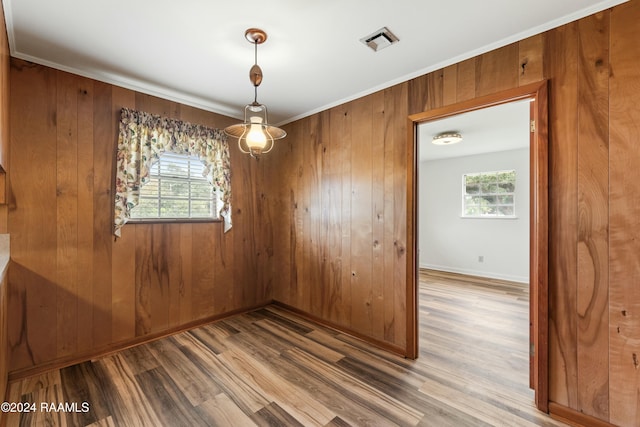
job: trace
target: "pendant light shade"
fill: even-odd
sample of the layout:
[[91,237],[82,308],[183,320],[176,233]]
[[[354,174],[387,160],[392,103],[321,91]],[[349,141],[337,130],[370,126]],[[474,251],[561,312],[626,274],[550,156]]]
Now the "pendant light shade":
[[257,159],[260,154],[269,152],[273,148],[275,140],[286,137],[286,132],[279,128],[268,124],[267,111],[267,107],[257,102],[257,88],[262,81],[263,76],[261,68],[257,65],[257,48],[258,44],[262,44],[267,38],[266,33],[261,29],[250,28],[244,33],[247,40],[255,44],[255,62],[250,71],[250,79],[254,87],[255,96],[253,102],[245,106],[244,113],[244,122],[225,128],[224,132],[231,137],[238,138],[239,148],[243,153],[246,153]]
[[227,135],[238,138],[240,150],[244,153],[250,154],[255,157],[260,154],[267,153],[273,148],[274,140],[280,139],[286,136],[286,132],[278,127],[268,125],[267,116],[267,107],[256,102],[245,106],[244,117],[244,122],[234,125],[228,127],[224,130]]

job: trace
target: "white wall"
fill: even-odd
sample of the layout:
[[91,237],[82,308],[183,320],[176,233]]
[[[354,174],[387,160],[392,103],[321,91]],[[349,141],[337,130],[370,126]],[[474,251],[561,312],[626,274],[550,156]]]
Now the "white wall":
[[[529,279],[529,149],[522,149],[471,156],[421,162],[419,172],[419,267],[528,283]],[[516,169],[516,189],[515,193],[516,219],[481,219],[461,218],[462,174],[490,171]],[[479,256],[484,257],[484,262],[479,262]]]

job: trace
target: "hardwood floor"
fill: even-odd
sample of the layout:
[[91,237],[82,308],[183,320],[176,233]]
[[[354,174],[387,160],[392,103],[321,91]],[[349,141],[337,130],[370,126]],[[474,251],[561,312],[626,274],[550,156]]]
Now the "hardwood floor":
[[234,317],[95,360],[10,384],[8,401],[35,404],[35,412],[6,414],[7,425],[40,426],[45,425],[68,426],[389,426],[560,426],[564,425],[537,411],[533,404],[533,394],[528,388],[528,292],[525,286],[497,281],[455,280],[448,275],[420,272],[420,358],[414,362],[370,346],[357,339],[307,321],[275,306]]

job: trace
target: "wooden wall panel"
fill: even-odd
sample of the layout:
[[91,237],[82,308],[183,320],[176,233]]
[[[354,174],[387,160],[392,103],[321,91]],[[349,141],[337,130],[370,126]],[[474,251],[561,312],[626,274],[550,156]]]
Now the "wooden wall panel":
[[455,64],[444,68],[443,73],[443,105],[448,105],[457,103],[457,81],[458,83],[457,72],[458,66],[459,65]]
[[[178,301],[178,311],[179,315],[178,324],[185,324],[193,319],[192,301],[193,295],[193,224],[180,224],[180,230],[179,253],[181,257],[181,280],[179,284]],[[218,305],[219,312],[225,312],[227,308],[223,305]]]
[[[317,278],[311,275],[318,260],[312,256],[314,243],[312,239],[311,230],[314,226],[311,213],[313,196],[316,191],[313,174],[316,170],[311,166],[314,160],[312,160],[314,145],[311,135],[316,116],[303,122],[301,128],[302,135],[306,143],[301,146],[301,156],[299,166],[300,174],[299,185],[309,191],[298,192],[298,211],[301,234],[298,242],[300,243],[297,262],[300,269],[299,284],[297,296],[303,310],[310,313],[314,292],[315,285]],[[314,206],[314,210],[320,206]]]
[[56,188],[56,214],[57,248],[56,261],[57,300],[57,355],[66,356],[77,352],[77,336],[78,330],[76,297],[78,285],[78,163],[78,137],[77,133],[79,82],[80,78],[67,74],[58,74],[57,79],[57,123],[55,176]]
[[[282,218],[279,231],[288,230],[290,237],[273,241],[288,245],[289,253],[273,259],[276,266],[273,271],[291,271],[290,282],[283,284],[287,291],[275,290],[275,300],[362,335],[371,337],[394,348],[405,344],[404,315],[406,307],[406,237],[404,233],[406,226],[406,118],[408,114],[408,84],[402,84],[286,126],[289,135],[284,142],[286,149],[260,161],[281,165],[288,159],[287,168],[269,168],[268,187],[286,186],[289,191],[279,193],[279,200],[272,200],[273,205],[285,205],[290,198],[293,213],[290,219]],[[428,86],[416,81],[413,86],[426,90]],[[274,253],[286,252],[286,248],[275,246]]]
[[423,111],[427,109],[426,104],[428,103],[429,95],[428,83],[434,79],[430,74],[426,74],[415,78],[410,81],[411,88],[411,92],[415,94],[412,98],[412,103],[409,107],[410,111],[415,112]]
[[577,408],[577,320],[576,316],[577,262],[577,184],[577,105],[578,101],[577,60],[577,25],[573,23],[551,31],[546,37],[544,66],[546,75],[551,77],[549,100],[549,153],[550,161],[549,170],[551,187],[549,191],[550,202],[549,223],[550,232],[549,279],[550,318],[549,322],[550,348],[549,354],[550,366],[549,393],[554,401],[569,407]]
[[[10,199],[8,192],[9,148],[10,144],[9,87],[10,64],[9,49],[4,14],[4,8],[0,4],[0,234],[7,234],[8,203]],[[9,359],[8,330],[9,311],[8,292],[8,263],[10,263],[10,236],[1,236],[7,239],[3,244],[3,267],[0,271],[0,394],[5,397],[7,386],[10,361]],[[4,422],[4,417],[0,413],[0,423]]]
[[256,231],[261,227],[253,218],[261,189],[257,174],[261,173],[259,164],[238,152],[237,145],[231,144],[234,228],[228,233],[222,233],[222,223],[168,224],[127,224],[123,229],[122,238],[115,241],[112,234],[115,157],[120,109],[128,107],[222,129],[237,120],[15,59],[11,71],[11,154],[15,167],[10,175],[12,203],[8,216],[8,228],[12,238],[12,265],[9,272],[9,339],[12,375],[17,376],[55,365],[93,356],[104,351],[165,333],[221,315],[267,303],[270,299],[262,282],[259,246],[263,239]]
[[305,202],[306,220],[305,228],[308,234],[308,254],[304,258],[312,261],[309,266],[305,275],[310,279],[304,282],[311,285],[309,289],[310,299],[310,309],[314,312],[319,312],[323,310],[324,290],[322,285],[326,279],[326,259],[324,255],[326,244],[326,238],[321,237],[321,231],[324,227],[324,220],[326,207],[322,197],[323,167],[323,154],[324,146],[323,142],[326,137],[323,133],[325,131],[324,120],[326,114],[317,114],[309,118],[309,144],[305,144],[308,150],[305,160],[308,179],[307,187],[311,189]]
[[[242,193],[237,194],[236,202],[238,198],[246,202],[241,210],[234,207],[234,233],[230,236],[234,242],[234,246],[237,250],[238,260],[246,267],[245,271],[234,270],[232,282],[236,284],[232,290],[233,304],[251,304],[254,299],[254,289],[256,285],[260,260],[257,251],[257,240],[258,236],[255,231],[253,220],[255,206],[251,205],[257,190],[255,180],[254,170],[256,167],[254,159],[246,156],[240,160],[247,166],[235,171],[233,175],[239,183],[238,187],[243,189]],[[241,279],[246,275],[252,278],[250,283]],[[211,256],[215,256],[215,249],[212,248]],[[196,279],[198,279],[198,274],[193,274]]]
[[410,81],[410,91],[413,96],[410,97],[409,111],[412,114],[443,106],[444,74],[443,70],[438,70],[431,73],[415,78]]
[[[202,226],[202,224],[194,224],[192,228],[201,230],[192,236],[192,294],[192,301],[191,310],[194,318],[204,318],[211,314],[215,303],[214,299],[215,291],[214,286],[210,285],[215,281],[215,263],[216,257],[215,251],[216,241],[209,237],[216,234],[214,228],[217,225]],[[230,295],[226,295],[229,300],[219,301],[220,306],[231,306],[234,296],[239,286],[235,286]]]
[[[460,102],[474,98],[476,95],[476,58],[472,58],[456,64],[457,68],[457,77],[456,92],[457,102]],[[416,113],[420,111],[412,111],[412,113]]]
[[624,426],[640,425],[640,409],[638,401],[638,391],[640,387],[640,286],[640,211],[640,151],[637,146],[640,133],[640,110],[637,105],[637,100],[640,95],[640,70],[637,65],[640,58],[640,46],[637,42],[640,38],[640,5],[637,0],[615,7],[611,13],[611,28],[610,45],[611,49],[610,108],[609,196],[610,200],[609,209],[610,222],[609,259],[610,285],[609,293],[610,337],[609,349],[610,365],[610,421],[614,424]]
[[[10,144],[9,137],[9,119],[10,109],[9,100],[10,96],[9,92],[10,84],[10,52],[5,21],[4,6],[0,5],[0,169],[2,187],[0,187],[0,203],[6,203],[5,173],[9,171],[9,148]],[[6,211],[4,216],[0,217],[3,227],[6,223]]]
[[[396,342],[396,337],[402,336],[402,319],[396,320],[398,301],[397,295],[403,288],[394,286],[396,274],[395,270],[397,266],[395,262],[388,262],[395,259],[395,227],[396,221],[395,216],[397,203],[395,199],[396,195],[395,189],[396,181],[402,180],[397,178],[398,168],[395,164],[395,158],[394,153],[396,144],[404,142],[404,135],[398,135],[394,118],[397,113],[396,108],[403,105],[403,101],[399,94],[399,89],[409,86],[406,84],[402,86],[395,86],[384,91],[384,132],[383,151],[382,155],[384,160],[383,191],[384,198],[383,215],[383,238],[379,241],[383,254],[382,264],[384,265],[382,291],[385,330],[383,340],[390,342]],[[405,169],[401,166],[400,173]]]
[[384,153],[385,145],[385,92],[381,91],[373,95],[372,103],[371,132],[371,166],[372,176],[371,211],[372,231],[371,244],[372,248],[371,277],[371,300],[372,322],[372,333],[375,339],[384,340],[386,326],[385,317],[384,288],[384,272],[385,268],[384,249],[384,230],[385,221],[384,217],[385,205],[384,201],[385,163]]
[[[278,180],[270,183],[271,185],[265,187],[264,192],[268,202],[266,207],[269,209],[271,221],[269,225],[270,245],[267,249],[269,260],[266,264],[265,277],[265,283],[267,284],[270,298],[282,301],[286,300],[283,294],[288,293],[290,272],[289,262],[291,254],[289,250],[290,240],[290,234],[281,230],[289,230],[292,207],[290,201],[289,178],[283,174],[277,175]],[[291,139],[289,136],[277,142],[276,146],[269,155],[269,161],[262,162],[266,176],[276,176],[276,171],[280,170],[283,164],[288,163],[292,149],[290,143]],[[272,260],[278,259],[282,261],[277,263]]]
[[[407,247],[410,237],[406,234],[407,224],[407,157],[408,143],[406,139],[407,132],[408,102],[411,97],[408,83],[394,87],[391,102],[394,113],[386,122],[392,148],[389,152],[392,158],[393,166],[393,225],[387,229],[392,231],[388,255],[390,258],[385,259],[385,265],[390,268],[393,264],[393,283],[390,288],[394,298],[389,300],[389,304],[393,304],[393,314],[388,313],[387,322],[393,332],[393,343],[404,348],[407,344],[406,328],[407,308],[406,304],[407,292],[406,284],[407,270]],[[386,283],[384,287],[388,287],[391,283]]]
[[[112,263],[113,221],[111,204],[115,186],[113,161],[117,142],[116,137],[118,115],[112,97],[113,93],[112,86],[104,83],[96,82],[94,86],[94,130],[93,135],[94,157],[93,161],[94,173],[93,183],[94,187],[93,246],[93,277],[91,283],[93,287],[93,299],[92,303],[93,319],[93,346],[98,348],[109,344],[112,340]],[[20,144],[22,136],[14,132],[12,138],[12,151],[18,151],[16,145]],[[12,128],[20,128],[24,126],[20,121],[12,122]],[[12,83],[21,76],[16,72],[12,72]],[[29,366],[15,362],[14,368]],[[12,103],[19,103],[19,98],[12,97]],[[27,97],[24,102],[29,102]]]
[[[397,350],[407,346],[406,250],[414,243],[407,222],[408,147],[406,121],[408,115],[546,79],[549,79],[549,227],[550,357],[549,396],[554,408],[567,408],[567,413],[581,414],[579,419],[630,426],[640,423],[637,393],[640,382],[640,326],[634,313],[640,310],[640,295],[636,285],[640,278],[638,222],[640,201],[636,163],[640,163],[636,141],[640,130],[640,117],[633,103],[640,93],[640,78],[638,74],[640,1],[633,0],[603,12],[470,59],[384,90],[384,136],[382,153],[377,138],[380,131],[370,120],[376,116],[378,93],[329,109],[329,132],[322,143],[328,152],[323,158],[332,165],[323,165],[322,195],[329,195],[329,226],[321,229],[320,241],[330,258],[330,277],[307,284],[294,277],[284,287],[319,286],[330,289],[330,298],[308,308],[294,298],[296,292],[282,293],[275,289],[276,299],[334,325]],[[317,118],[305,118],[288,125],[290,157],[279,157],[281,168],[271,168],[265,176],[268,184],[294,181],[286,198],[324,204],[326,200],[309,198],[316,185],[310,185],[298,158],[311,142],[302,130]],[[275,242],[274,252],[290,254],[275,258],[273,271],[289,267],[281,259],[305,265],[313,253],[295,249],[309,229],[296,226],[294,219],[287,228],[275,229],[288,235]],[[385,331],[380,337],[377,318],[370,317],[366,308],[381,291]],[[377,192],[384,191],[382,224],[378,223]],[[360,280],[364,266],[371,283]],[[365,211],[372,213],[372,221],[364,220]],[[383,261],[382,282],[376,282]],[[381,243],[382,247],[368,247],[373,242]],[[284,195],[274,202],[284,204]],[[368,132],[369,125],[379,130]]]
[[351,170],[351,262],[351,274],[352,308],[350,324],[357,330],[368,336],[372,336],[373,313],[372,308],[372,244],[373,240],[372,231],[372,185],[373,181],[372,158],[372,110],[373,96],[354,101],[352,113]]
[[[113,246],[112,273],[114,297],[112,301],[112,324],[113,338],[115,342],[134,338],[136,335],[136,303],[138,300],[136,297],[136,267],[139,266],[136,259],[136,232],[123,233],[121,238],[114,242]],[[83,286],[83,288],[91,289],[91,286]],[[88,262],[84,265],[91,266],[92,264]],[[87,280],[86,284],[92,283]],[[87,297],[91,298],[90,293]],[[91,348],[91,345],[85,348]],[[88,314],[92,314],[90,310]]]
[[135,271],[135,336],[142,336],[150,334],[152,330],[151,305],[152,278],[153,270],[150,246],[152,245],[152,225],[146,224],[141,224],[136,226],[132,234],[135,233],[135,239],[134,243],[135,253],[134,259]]
[[609,390],[608,357],[609,333],[608,230],[609,212],[608,208],[609,184],[608,156],[609,136],[608,128],[609,114],[608,108],[609,72],[609,13],[605,12],[581,20],[578,24],[579,49],[578,126],[577,148],[578,178],[578,217],[577,278],[577,336],[578,408],[580,412],[605,420],[609,419]]
[[340,116],[338,124],[339,133],[335,135],[334,145],[337,149],[341,160],[341,176],[342,180],[341,193],[341,271],[339,299],[341,306],[333,309],[340,319],[338,324],[349,325],[352,315],[354,302],[352,298],[352,261],[351,257],[352,235],[351,231],[352,225],[352,176],[351,172],[352,154],[350,143],[352,139],[353,117],[352,104],[344,107],[338,107]]
[[77,254],[78,270],[77,303],[77,352],[86,351],[93,347],[93,276],[94,272],[93,259],[93,253],[94,237],[93,233],[94,213],[94,128],[93,124],[94,114],[93,106],[94,100],[94,85],[91,79],[82,79],[78,87],[78,113],[77,124],[78,146],[77,152],[78,184],[78,198],[77,202],[78,216],[78,231]]
[[345,229],[347,220],[344,214],[347,210],[343,188],[346,186],[344,171],[350,158],[345,156],[347,152],[345,145],[339,142],[345,137],[350,138],[350,120],[347,110],[340,106],[330,110],[330,142],[327,148],[329,152],[329,165],[331,165],[331,172],[325,175],[325,183],[329,188],[330,198],[329,202],[330,214],[329,224],[327,229],[330,261],[330,275],[325,285],[329,291],[326,310],[327,314],[326,318],[337,324],[343,324],[348,317],[347,310],[351,305],[349,300],[350,294],[347,292],[349,288],[344,280],[348,273],[343,273],[348,269],[349,249],[347,244],[348,240]]
[[[113,242],[112,250],[111,277],[113,286],[111,304],[111,328],[112,334],[111,339],[116,342],[132,339],[136,336],[136,283],[135,279],[136,267],[135,257],[136,249],[136,232],[123,233],[123,237]],[[117,114],[121,108],[135,108],[135,92],[113,86],[111,100],[114,113]],[[86,218],[88,222],[93,221],[93,212],[94,206],[87,203],[86,210],[92,214]],[[93,148],[92,139],[88,139],[90,135],[80,140],[88,147]],[[79,253],[86,253],[90,247],[91,241],[86,245],[86,249]],[[93,191],[93,179],[90,184],[87,188]],[[94,266],[87,261],[84,265],[90,268]],[[87,105],[86,110],[93,106]],[[78,112],[83,113],[84,109]],[[111,146],[114,151],[115,146]]]
[[[56,264],[57,247],[56,213],[56,130],[55,126],[56,94],[56,73],[50,69],[34,67],[21,63],[12,67],[11,74],[18,72],[24,76],[24,80],[11,82],[11,125],[12,129],[11,156],[14,165],[10,179],[12,187],[12,208],[9,215],[9,226],[12,242],[11,254],[12,262],[9,272],[9,340],[11,348],[11,366],[20,363],[27,366],[44,362],[55,358],[57,347]],[[34,100],[33,105],[13,105],[15,99]],[[17,127],[15,121],[22,121],[28,125]],[[16,134],[21,136],[19,143],[14,143]],[[34,327],[47,324],[48,328]],[[20,211],[19,217],[13,214]],[[13,149],[19,145],[21,150]]]
[[[14,371],[64,360],[66,354],[96,351],[159,331],[275,299],[323,321],[401,352],[407,344],[407,253],[414,241],[407,218],[407,185],[410,172],[407,115],[549,78],[550,208],[549,260],[550,320],[550,400],[570,410],[624,427],[640,423],[638,403],[640,342],[638,319],[640,267],[637,257],[640,212],[637,137],[640,132],[640,117],[634,103],[640,92],[638,69],[640,1],[632,0],[615,8],[459,63],[287,125],[289,136],[257,162],[232,150],[235,227],[224,235],[220,223],[164,226],[127,225],[123,231],[131,243],[124,248],[125,239],[114,243],[111,234],[111,208],[114,146],[119,108],[124,105],[215,127],[224,127],[233,120],[178,104],[15,60],[11,74],[11,208],[7,217],[14,247],[9,279],[11,367]],[[62,330],[59,320],[67,321],[66,315],[76,319],[75,335]],[[76,172],[57,171],[56,166],[76,163]],[[58,312],[75,300],[78,306],[71,314]],[[72,268],[74,258],[83,268]]]
[[303,259],[305,238],[304,233],[304,215],[303,192],[298,191],[303,175],[303,154],[302,145],[299,141],[304,141],[305,136],[304,131],[304,122],[300,122],[295,125],[291,131],[291,140],[299,143],[293,147],[293,152],[290,167],[293,172],[289,177],[290,181],[288,186],[289,190],[290,206],[288,228],[293,238],[290,242],[290,254],[289,259],[290,283],[288,295],[288,300],[295,306],[303,310],[308,310],[308,300],[304,297],[304,293],[308,290],[303,282],[304,270],[304,264]]
[[[316,133],[313,138],[316,149],[316,160],[318,164],[318,182],[319,212],[320,218],[316,232],[316,238],[318,242],[318,255],[320,262],[319,281],[317,298],[320,303],[316,307],[316,311],[320,312],[324,319],[329,315],[329,303],[331,296],[332,251],[331,232],[332,223],[335,213],[335,201],[332,195],[331,179],[334,179],[335,165],[331,164],[332,151],[330,147],[331,142],[330,131],[330,111],[324,111],[319,116],[320,122]],[[273,258],[270,263],[274,262]]]
[[[9,89],[10,85],[10,57],[4,13],[4,7],[0,4],[0,234],[7,234],[8,203],[11,196],[8,192],[8,179],[7,174],[9,169],[10,123],[9,109],[10,99]],[[9,356],[8,320],[10,307],[8,303],[8,265],[0,276],[0,394],[5,397],[7,385],[10,361]],[[0,424],[3,420],[0,414]]]
[[544,77],[543,62],[543,58],[544,34],[540,34],[528,38],[518,43],[519,65],[520,69],[519,70],[518,83],[520,86],[541,81]]
[[475,96],[481,96],[497,92],[518,86],[520,71],[518,49],[518,43],[514,43],[509,45],[478,56],[476,60],[476,69]]

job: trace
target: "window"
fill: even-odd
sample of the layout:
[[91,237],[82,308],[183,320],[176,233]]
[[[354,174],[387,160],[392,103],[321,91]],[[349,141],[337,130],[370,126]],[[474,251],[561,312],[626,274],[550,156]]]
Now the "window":
[[498,218],[515,217],[515,202],[514,197],[516,177],[515,170],[506,170],[504,171],[497,171],[467,174],[463,174],[462,209],[462,216],[467,217]]
[[203,174],[205,167],[201,161],[195,156],[166,152],[160,156],[158,161],[150,168],[148,181],[140,188],[139,204],[131,210],[131,219],[213,219],[217,217],[217,197],[216,193]]

